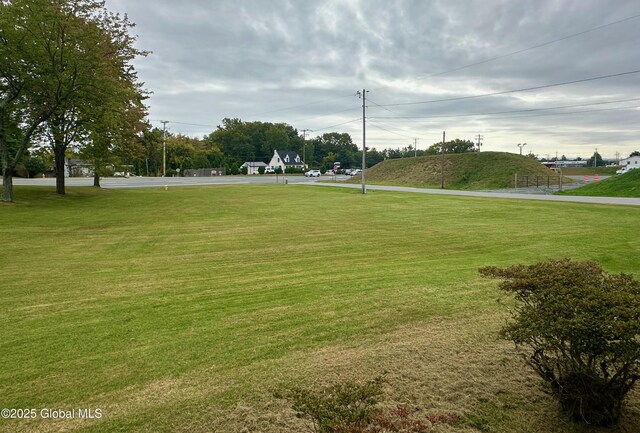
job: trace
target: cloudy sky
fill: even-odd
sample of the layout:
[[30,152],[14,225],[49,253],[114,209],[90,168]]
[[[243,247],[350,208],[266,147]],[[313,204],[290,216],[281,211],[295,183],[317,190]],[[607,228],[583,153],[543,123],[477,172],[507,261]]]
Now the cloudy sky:
[[367,89],[367,146],[379,149],[403,147],[416,143],[423,149],[440,140],[445,130],[448,138],[476,140],[477,134],[483,136],[483,150],[518,152],[517,143],[527,143],[523,151],[543,155],[591,156],[596,148],[606,157],[625,156],[640,148],[640,3],[636,0],[287,0],[106,0],[109,10],[126,13],[137,25],[138,47],[153,53],[135,62],[141,79],[153,94],[148,102],[152,124],[167,120],[170,131],[200,137],[212,132],[225,116],[250,121],[285,122],[311,136],[333,131],[350,133],[356,144],[362,145],[362,102],[355,94],[357,90]]

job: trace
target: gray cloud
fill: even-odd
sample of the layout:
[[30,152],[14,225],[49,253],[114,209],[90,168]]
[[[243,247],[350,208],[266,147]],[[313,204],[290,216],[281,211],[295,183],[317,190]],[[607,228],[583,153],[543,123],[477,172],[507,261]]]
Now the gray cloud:
[[[368,147],[404,147],[420,137],[419,146],[424,148],[439,140],[445,128],[449,137],[470,139],[477,134],[485,135],[485,150],[517,151],[516,143],[527,142],[536,153],[588,156],[597,148],[608,157],[620,152],[624,155],[640,147],[636,136],[639,109],[609,109],[639,107],[639,101],[562,110],[540,113],[463,117],[458,115],[582,104],[640,97],[640,74],[526,92],[449,102],[381,108],[377,105],[468,96],[543,85],[640,69],[640,17],[541,47],[440,75],[434,75],[494,58],[639,14],[640,7],[635,0],[543,0],[525,3],[505,0],[464,1],[376,0],[277,1],[247,0],[224,1],[106,0],[108,9],[127,13],[137,25],[138,46],[154,53],[135,62],[141,78],[154,93],[149,102],[151,119],[169,119],[171,130],[198,136],[211,132],[226,117],[289,123],[295,127],[327,132],[326,127],[361,118],[360,101],[353,95],[357,89],[370,89]],[[361,123],[356,121],[332,129],[351,133],[356,142],[361,144]],[[451,118],[409,119],[375,119],[381,117],[446,116]],[[582,110],[581,114],[558,114]]]

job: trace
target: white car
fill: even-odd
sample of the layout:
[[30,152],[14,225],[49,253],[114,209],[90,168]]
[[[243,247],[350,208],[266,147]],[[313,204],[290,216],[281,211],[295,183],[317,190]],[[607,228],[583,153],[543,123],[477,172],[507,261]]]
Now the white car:
[[334,171],[330,169],[331,170],[327,170],[325,173],[325,175],[327,175],[331,176],[335,175]]
[[265,174],[275,174],[275,169],[271,167],[266,167],[264,171]]
[[321,174],[320,170],[310,170],[304,173],[305,178],[306,177],[320,177],[321,175]]

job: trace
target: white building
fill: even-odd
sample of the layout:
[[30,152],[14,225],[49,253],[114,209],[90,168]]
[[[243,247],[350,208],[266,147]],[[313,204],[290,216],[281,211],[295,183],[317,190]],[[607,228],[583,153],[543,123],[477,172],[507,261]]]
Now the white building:
[[240,166],[240,170],[242,170],[245,166],[247,169],[247,174],[252,175],[259,174],[259,168],[262,167],[266,168],[267,164],[263,162],[246,162]]
[[285,174],[287,168],[292,167],[299,169],[305,169],[306,165],[297,153],[293,151],[282,151],[274,150],[274,154],[268,166],[274,169],[280,167]]
[[620,161],[620,164],[622,168],[626,171],[631,169],[635,169],[640,168],[640,156],[633,156],[626,159]]

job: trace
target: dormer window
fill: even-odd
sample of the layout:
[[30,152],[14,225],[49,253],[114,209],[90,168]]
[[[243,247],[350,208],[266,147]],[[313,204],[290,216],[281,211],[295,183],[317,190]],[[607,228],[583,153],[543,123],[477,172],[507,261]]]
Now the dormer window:
[[286,155],[285,158],[285,162],[288,163],[290,162],[289,157],[289,155]]
[[297,155],[295,159],[299,164],[300,161],[300,157],[298,156]]

